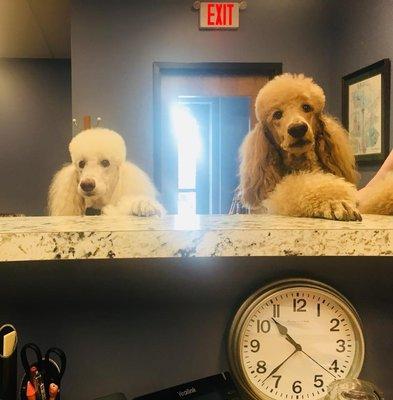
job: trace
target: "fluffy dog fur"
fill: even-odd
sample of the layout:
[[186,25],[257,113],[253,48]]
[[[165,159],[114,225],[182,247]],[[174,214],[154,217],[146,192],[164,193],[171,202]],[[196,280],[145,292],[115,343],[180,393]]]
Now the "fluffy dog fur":
[[[252,131],[246,136],[240,151],[241,162],[240,169],[240,194],[242,203],[254,213],[266,212],[284,215],[304,217],[318,217],[341,220],[362,220],[356,208],[356,187],[357,173],[355,169],[355,162],[345,130],[337,120],[323,113],[325,98],[323,91],[313,80],[302,75],[283,74],[268,82],[260,91],[257,97],[255,108],[258,122]],[[289,133],[291,129],[302,125],[306,131],[303,137],[294,137]]]
[[[107,129],[96,128],[83,131],[74,137],[70,143],[69,148],[72,162],[64,166],[54,177],[50,186],[48,204],[49,214],[53,216],[69,216],[84,215],[86,208],[90,207],[100,209],[103,215],[135,215],[140,216],[161,215],[164,211],[162,207],[155,199],[155,189],[148,176],[134,164],[126,161],[126,148],[123,138],[115,132]],[[88,192],[83,187],[90,189]]]

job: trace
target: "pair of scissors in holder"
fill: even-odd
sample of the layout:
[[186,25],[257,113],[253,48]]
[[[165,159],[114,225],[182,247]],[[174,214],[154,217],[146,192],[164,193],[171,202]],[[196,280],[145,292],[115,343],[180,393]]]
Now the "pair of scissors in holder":
[[[49,389],[49,384],[54,383],[59,387],[66,368],[66,358],[65,354],[61,349],[54,347],[49,348],[43,357],[40,349],[35,343],[28,343],[21,349],[21,359],[23,367],[24,368],[27,380],[32,380],[32,367],[36,367],[38,373],[41,377],[42,381],[42,385],[38,389],[40,393],[40,397],[42,400],[46,400]],[[34,361],[29,363],[28,357],[28,353],[29,351],[34,353]],[[59,363],[56,363],[53,359],[54,354],[59,359]]]

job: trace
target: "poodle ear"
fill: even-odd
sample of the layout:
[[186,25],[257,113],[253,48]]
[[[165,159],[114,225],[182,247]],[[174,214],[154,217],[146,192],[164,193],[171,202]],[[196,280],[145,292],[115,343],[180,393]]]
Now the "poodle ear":
[[319,119],[320,125],[320,130],[317,137],[316,144],[316,151],[319,159],[328,172],[344,178],[355,185],[359,177],[356,168],[355,159],[349,141],[348,133],[340,123],[339,121],[332,117],[327,115],[321,115]]
[[59,171],[56,174],[53,179],[49,190],[48,203],[48,207],[49,215],[54,216],[68,216],[83,215],[85,206],[83,198],[77,193],[78,181],[77,172],[73,164],[68,164]]
[[282,177],[280,156],[275,148],[267,137],[267,129],[259,121],[252,131],[248,133],[244,140],[240,149],[240,194],[243,205],[253,209],[258,208],[262,206],[262,202],[273,189]]

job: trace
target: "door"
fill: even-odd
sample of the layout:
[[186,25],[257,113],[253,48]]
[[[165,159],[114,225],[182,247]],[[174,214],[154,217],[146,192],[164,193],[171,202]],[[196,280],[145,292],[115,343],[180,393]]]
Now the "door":
[[155,82],[156,117],[156,144],[155,171],[155,181],[161,193],[163,203],[169,213],[178,214],[224,214],[228,213],[233,196],[238,184],[238,150],[244,137],[256,121],[254,110],[255,99],[261,87],[276,73],[280,73],[280,68],[268,69],[263,73],[248,72],[241,74],[241,69],[228,71],[221,64],[221,70],[179,69],[166,69]]

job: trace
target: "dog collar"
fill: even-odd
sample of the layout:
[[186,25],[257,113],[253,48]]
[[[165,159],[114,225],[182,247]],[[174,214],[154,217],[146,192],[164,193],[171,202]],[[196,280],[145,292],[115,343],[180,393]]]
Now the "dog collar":
[[96,208],[92,207],[88,207],[87,209],[86,207],[85,214],[86,216],[90,216],[101,215],[101,209]]

